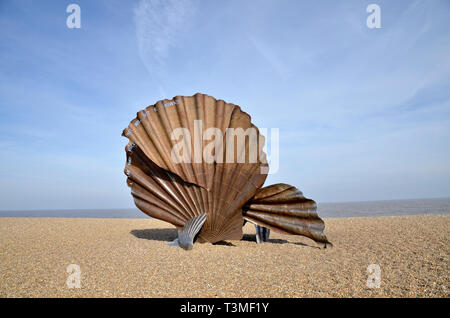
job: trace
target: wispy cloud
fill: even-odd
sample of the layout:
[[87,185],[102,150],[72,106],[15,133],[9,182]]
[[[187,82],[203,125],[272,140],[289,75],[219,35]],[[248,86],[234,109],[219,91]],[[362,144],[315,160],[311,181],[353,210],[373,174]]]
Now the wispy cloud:
[[136,28],[137,43],[141,59],[152,76],[157,76],[164,71],[166,60],[172,48],[177,47],[177,43],[189,24],[189,21],[193,16],[196,10],[196,4],[190,0],[141,0],[134,10],[134,17]]
[[267,45],[262,41],[253,36],[249,36],[249,39],[257,51],[267,62],[273,69],[279,75],[284,78],[289,75],[289,69],[277,55],[271,48],[271,47]]

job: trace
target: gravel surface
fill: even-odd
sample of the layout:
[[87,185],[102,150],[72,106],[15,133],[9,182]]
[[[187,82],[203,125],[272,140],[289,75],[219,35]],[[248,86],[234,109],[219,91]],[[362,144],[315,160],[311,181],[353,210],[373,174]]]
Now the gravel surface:
[[[414,216],[325,219],[327,236],[335,247],[324,249],[307,238],[272,234],[269,242],[259,245],[255,241],[255,227],[249,223],[244,227],[244,240],[225,242],[213,245],[196,243],[193,250],[187,251],[177,247],[170,247],[166,244],[176,237],[176,231],[170,224],[151,219],[4,218],[0,218],[0,297],[353,297],[449,297],[450,282],[449,267],[449,245],[450,215],[421,215]],[[80,288],[69,288],[66,282],[70,274],[66,270],[71,263],[80,267]],[[367,281],[377,285],[376,273],[370,274],[367,269],[370,264],[375,269],[380,268],[380,288],[367,288]]]

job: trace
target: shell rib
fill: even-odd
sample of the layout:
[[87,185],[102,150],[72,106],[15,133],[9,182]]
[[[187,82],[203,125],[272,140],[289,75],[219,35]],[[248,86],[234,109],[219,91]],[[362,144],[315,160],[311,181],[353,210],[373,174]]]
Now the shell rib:
[[315,201],[305,198],[302,193],[296,187],[286,184],[276,184],[258,190],[254,197],[244,208],[244,219],[260,226],[265,227],[280,233],[285,234],[301,235],[313,239],[314,241],[331,245],[324,233],[325,224],[316,211],[316,205]]
[[[128,177],[127,182],[130,187],[137,207],[148,215],[175,225],[180,230],[191,218],[207,213],[207,218],[198,236],[199,241],[217,242],[223,240],[242,239],[242,208],[247,201],[252,198],[265,181],[267,175],[261,171],[261,167],[267,166],[261,144],[258,145],[258,157],[256,162],[249,162],[250,154],[249,143],[240,144],[236,142],[233,144],[234,156],[232,163],[226,163],[227,146],[231,146],[226,140],[226,128],[254,128],[259,139],[259,130],[251,123],[250,116],[236,106],[203,94],[197,94],[191,97],[178,96],[170,100],[162,100],[140,112],[122,134],[130,139],[130,143],[126,146],[127,160],[125,171]],[[179,140],[173,140],[171,135],[175,128],[186,128],[190,135],[191,150],[195,148],[193,134],[198,133],[202,134],[209,128],[218,128],[222,133],[223,155],[215,158],[213,162],[195,162],[195,152],[191,152],[188,162],[177,163],[173,160],[172,151]],[[205,148],[212,140],[200,139],[201,149]],[[245,162],[237,163],[238,154],[245,154]],[[195,120],[202,120],[201,130],[193,124]],[[183,136],[187,144],[189,139]]]

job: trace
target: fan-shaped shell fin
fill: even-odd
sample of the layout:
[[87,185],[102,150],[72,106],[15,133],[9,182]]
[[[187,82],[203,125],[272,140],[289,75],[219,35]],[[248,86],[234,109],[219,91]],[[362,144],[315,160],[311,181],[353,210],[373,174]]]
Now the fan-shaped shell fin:
[[325,224],[316,211],[316,205],[315,201],[305,198],[301,192],[293,186],[286,184],[277,184],[259,189],[252,200],[244,206],[244,219],[260,226],[268,228],[280,233],[306,236],[319,243],[331,244],[326,237],[324,233]]
[[206,213],[203,214],[195,217],[191,219],[186,223],[181,231],[179,231],[178,236],[178,240],[179,246],[180,246],[185,249],[191,249],[193,244],[194,239],[195,237],[201,229],[207,218],[207,217]]

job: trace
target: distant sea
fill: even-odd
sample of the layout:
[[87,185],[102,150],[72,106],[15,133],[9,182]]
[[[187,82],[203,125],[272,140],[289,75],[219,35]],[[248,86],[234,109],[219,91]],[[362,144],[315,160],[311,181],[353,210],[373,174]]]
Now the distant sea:
[[407,215],[430,214],[446,214],[450,213],[450,198],[437,198],[433,199],[396,200],[356,202],[336,203],[318,203],[318,213],[320,217],[327,218],[352,217],[381,216],[396,216]]
[[[450,198],[439,198],[437,199],[394,200],[336,203],[318,203],[318,213],[320,217],[325,218],[357,217],[376,216],[395,216],[406,215],[429,214],[446,214],[450,213]],[[75,218],[148,218],[148,216],[136,209],[92,209],[66,210],[34,210],[12,211],[0,211],[0,217],[52,217]]]

